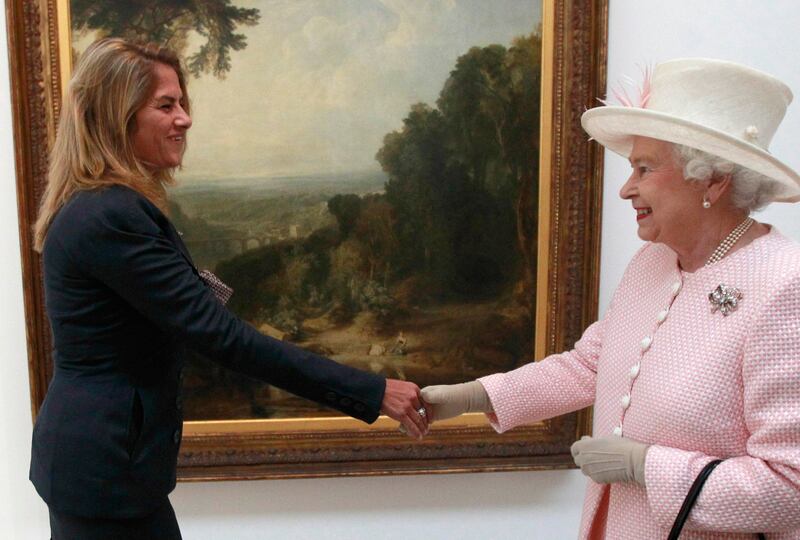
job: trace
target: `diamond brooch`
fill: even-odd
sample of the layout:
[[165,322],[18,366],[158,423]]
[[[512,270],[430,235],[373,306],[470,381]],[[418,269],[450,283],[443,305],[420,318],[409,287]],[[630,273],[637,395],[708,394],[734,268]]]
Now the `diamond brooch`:
[[721,283],[713,292],[709,293],[708,297],[711,304],[711,312],[715,313],[718,309],[724,317],[728,315],[733,311],[737,309],[738,303],[743,297],[742,293],[737,288],[728,286]]

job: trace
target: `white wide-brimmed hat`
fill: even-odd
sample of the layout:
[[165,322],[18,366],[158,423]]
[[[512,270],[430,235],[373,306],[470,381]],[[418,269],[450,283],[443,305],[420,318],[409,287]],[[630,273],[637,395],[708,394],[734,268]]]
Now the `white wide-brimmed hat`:
[[794,202],[800,200],[800,175],[769,153],[768,147],[793,97],[787,85],[772,76],[736,63],[711,59],[687,58],[660,63],[654,68],[651,80],[642,84],[640,103],[634,104],[623,98],[624,106],[606,105],[587,110],[581,117],[582,126],[591,137],[607,148],[627,158],[630,154],[635,135],[657,139],[692,147],[748,168],[776,181],[781,188],[775,194],[773,201]]

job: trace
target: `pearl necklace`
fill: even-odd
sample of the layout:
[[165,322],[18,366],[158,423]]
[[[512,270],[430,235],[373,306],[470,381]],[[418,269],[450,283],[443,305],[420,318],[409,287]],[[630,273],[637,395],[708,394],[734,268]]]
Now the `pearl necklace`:
[[725,239],[720,243],[712,254],[705,263],[705,266],[709,266],[721,260],[736,243],[749,229],[754,222],[752,218],[748,217],[729,233]]

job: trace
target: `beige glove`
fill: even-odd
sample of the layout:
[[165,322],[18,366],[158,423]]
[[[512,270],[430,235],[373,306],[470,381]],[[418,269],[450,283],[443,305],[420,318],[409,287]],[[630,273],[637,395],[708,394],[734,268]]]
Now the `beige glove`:
[[427,409],[432,415],[432,420],[436,421],[454,417],[470,412],[476,412],[491,413],[493,410],[487,394],[482,384],[478,380],[465,383],[450,385],[438,385],[425,387],[420,391]]
[[575,463],[580,467],[583,473],[597,483],[636,482],[643,486],[646,484],[644,475],[646,455],[649,446],[630,439],[616,436],[610,436],[595,438],[586,436],[572,445],[571,450]]

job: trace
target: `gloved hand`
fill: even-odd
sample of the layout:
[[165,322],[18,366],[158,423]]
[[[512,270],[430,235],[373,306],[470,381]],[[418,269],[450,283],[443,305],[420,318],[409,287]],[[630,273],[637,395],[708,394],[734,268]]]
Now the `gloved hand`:
[[422,398],[426,405],[428,412],[433,414],[431,420],[435,421],[455,417],[468,412],[480,412],[489,413],[493,410],[487,394],[482,384],[478,380],[465,383],[450,385],[438,385],[425,387],[421,391]]
[[597,483],[636,482],[643,486],[645,485],[645,477],[644,473],[646,456],[649,446],[630,439],[616,436],[609,436],[598,438],[585,436],[580,440],[575,442],[570,449],[576,464],[580,467],[583,473]]

